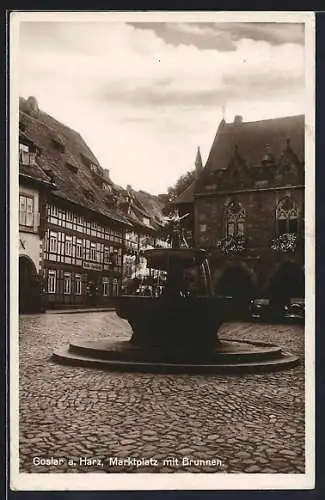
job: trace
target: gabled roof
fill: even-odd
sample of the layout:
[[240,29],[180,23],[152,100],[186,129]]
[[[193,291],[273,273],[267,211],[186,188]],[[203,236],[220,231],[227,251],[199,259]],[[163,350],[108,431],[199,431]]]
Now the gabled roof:
[[162,211],[164,207],[163,203],[159,201],[158,197],[144,191],[140,190],[141,191],[135,191],[135,196],[138,201],[141,205],[140,206],[144,211],[147,215],[147,217],[150,217],[151,223],[155,228],[159,228],[164,222],[164,216]]
[[221,168],[227,168],[233,156],[236,147],[241,158],[246,162],[248,166],[256,166],[260,165],[267,145],[269,146],[275,161],[279,160],[286,146],[286,141],[289,137],[291,143],[291,147],[302,162],[304,158],[304,115],[298,115],[296,116],[284,117],[251,122],[227,123],[222,121],[216,135],[209,154],[205,169],[209,171]]
[[[50,177],[45,174],[45,173],[36,161],[28,165],[25,165],[19,162],[19,175],[22,177],[31,181],[35,181],[44,185],[50,188],[53,188],[53,184]],[[26,133],[19,130],[19,139],[24,143],[32,146],[33,142]]]
[[175,204],[193,203],[194,199],[194,195],[196,190],[210,173],[219,170],[226,170],[234,157],[235,153],[246,163],[248,167],[257,167],[261,166],[267,148],[272,155],[275,162],[279,161],[286,147],[287,141],[289,138],[291,148],[303,164],[304,160],[304,115],[286,117],[251,122],[244,122],[236,120],[234,123],[226,123],[223,119],[219,126],[215,137],[205,166],[198,178],[176,199]]
[[25,166],[27,165],[20,165],[19,168],[19,175],[23,177],[24,178],[32,180],[47,186],[50,188],[53,188],[53,184],[51,181],[50,177],[46,175],[40,167],[35,163],[36,164]]
[[[37,164],[49,177],[53,177],[56,187],[53,195],[67,200],[126,225],[131,225],[122,213],[109,207],[107,203],[107,193],[98,184],[98,180],[85,163],[85,159],[101,168],[98,161],[83,139],[80,134],[59,122],[49,115],[39,110],[37,114],[30,114],[26,100],[20,97],[20,120],[25,124],[24,133],[38,148],[41,152],[37,159]],[[53,139],[65,147],[63,152],[53,143]],[[67,162],[78,168],[77,172],[73,172],[68,166]]]
[[129,210],[126,216],[132,223],[143,229],[152,231],[159,230],[162,224],[163,218],[162,210],[164,205],[159,201],[157,197],[143,191],[135,191],[128,185],[127,192],[129,197],[131,198],[131,202],[129,206]]
[[179,195],[175,201],[175,204],[181,204],[192,203],[194,199],[194,195],[196,183],[194,180],[183,192],[180,196]]

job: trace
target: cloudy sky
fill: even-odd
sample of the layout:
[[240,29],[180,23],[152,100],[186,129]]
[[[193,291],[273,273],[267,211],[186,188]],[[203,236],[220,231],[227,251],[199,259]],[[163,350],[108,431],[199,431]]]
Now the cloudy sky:
[[18,75],[20,96],[35,95],[41,109],[80,132],[104,168],[109,168],[114,182],[155,193],[163,192],[188,170],[193,168],[198,144],[205,162],[224,109],[226,121],[232,121],[236,114],[242,115],[245,121],[304,113],[304,25],[297,23],[285,23],[135,22],[21,22],[19,33]]

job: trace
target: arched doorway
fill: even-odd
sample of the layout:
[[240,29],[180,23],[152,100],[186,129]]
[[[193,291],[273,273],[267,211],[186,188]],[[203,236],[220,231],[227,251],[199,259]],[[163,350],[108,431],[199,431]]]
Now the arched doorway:
[[224,310],[225,320],[246,319],[249,314],[249,305],[251,300],[256,294],[256,290],[251,278],[250,274],[241,267],[237,266],[232,266],[225,270],[220,277],[216,286],[216,294],[223,297],[224,305]]
[[19,313],[32,313],[41,312],[42,308],[41,299],[40,283],[35,265],[34,264],[31,259],[25,256],[20,256],[19,259]]
[[255,294],[255,288],[252,282],[251,278],[247,272],[240,267],[230,267],[224,271],[219,280],[217,284],[217,291],[218,295],[227,296],[233,297],[234,299],[239,300],[249,301]]
[[269,294],[272,304],[276,305],[281,307],[289,303],[291,297],[304,297],[305,293],[305,277],[303,268],[292,262],[284,262],[275,273],[270,280],[269,289]]

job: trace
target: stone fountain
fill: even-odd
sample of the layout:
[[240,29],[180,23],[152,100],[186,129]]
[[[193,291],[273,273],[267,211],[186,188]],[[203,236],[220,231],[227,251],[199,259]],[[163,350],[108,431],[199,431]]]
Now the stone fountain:
[[108,370],[190,373],[221,373],[258,372],[293,367],[299,362],[298,358],[275,345],[259,342],[219,339],[218,332],[223,320],[223,312],[222,301],[213,294],[209,264],[206,251],[188,247],[182,233],[181,218],[177,214],[169,219],[171,248],[146,250],[144,254],[149,268],[166,273],[167,277],[164,289],[160,296],[121,295],[117,299],[116,312],[118,316],[128,321],[132,329],[132,336],[128,341],[94,340],[72,341],[68,347],[55,352],[52,357],[59,362],[69,364],[100,367]]

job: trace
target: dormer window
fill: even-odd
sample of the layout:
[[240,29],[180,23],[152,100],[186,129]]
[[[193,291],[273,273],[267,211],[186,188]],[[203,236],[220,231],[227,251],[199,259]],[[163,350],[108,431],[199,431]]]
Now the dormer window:
[[112,189],[110,185],[106,183],[104,183],[103,182],[102,187],[103,190],[108,192],[109,193],[113,192],[112,191]]
[[32,151],[30,146],[26,144],[20,142],[19,145],[19,161],[21,165],[23,165],[27,166],[35,164],[36,151],[34,150]]
[[20,129],[23,133],[26,129],[26,124],[20,121],[19,122],[19,131]]
[[98,169],[96,164],[90,163],[90,170],[94,173],[98,174]]
[[76,165],[71,164],[73,163],[66,162],[66,165],[68,169],[74,173],[77,173],[78,171],[78,166]]
[[88,189],[84,189],[84,194],[86,198],[92,201],[94,201],[95,198],[93,193],[92,191]]
[[64,153],[65,149],[64,143],[58,138],[54,137],[52,139],[52,143],[55,149],[62,153]]

